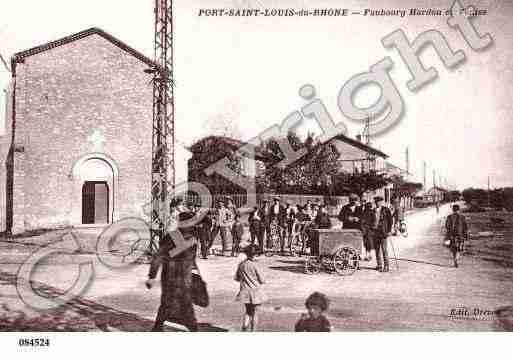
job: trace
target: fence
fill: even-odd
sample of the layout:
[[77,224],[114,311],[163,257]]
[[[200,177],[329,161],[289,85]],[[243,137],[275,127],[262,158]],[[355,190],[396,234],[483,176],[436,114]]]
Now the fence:
[[[342,196],[303,195],[291,194],[277,194],[263,193],[261,194],[252,194],[254,201],[251,203],[255,203],[259,206],[261,206],[264,200],[272,201],[275,196],[279,198],[282,203],[289,202],[293,205],[305,205],[309,200],[313,203],[321,203],[328,202],[331,207],[339,207],[348,202],[348,197]],[[217,194],[212,196],[212,203],[213,207],[218,201],[224,201],[228,197],[232,198],[232,199],[237,208],[244,208],[248,206],[248,194]],[[196,194],[189,193],[184,196],[184,200],[189,203],[198,204],[206,203],[206,199],[201,197]]]

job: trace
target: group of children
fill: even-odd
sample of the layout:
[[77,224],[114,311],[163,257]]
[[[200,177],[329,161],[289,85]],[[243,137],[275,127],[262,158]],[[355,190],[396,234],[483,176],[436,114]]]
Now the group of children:
[[[257,314],[259,306],[264,303],[267,299],[262,287],[265,282],[255,262],[255,257],[258,252],[258,248],[254,245],[250,244],[242,250],[246,255],[246,259],[241,262],[238,266],[234,279],[240,283],[240,289],[235,299],[241,302],[245,305],[245,310],[242,327],[242,331],[255,331],[257,328],[258,316]],[[295,331],[302,332],[327,332],[331,331],[331,326],[325,314],[329,306],[329,300],[323,293],[315,292],[306,299],[305,305],[308,313],[303,314],[295,325]]]

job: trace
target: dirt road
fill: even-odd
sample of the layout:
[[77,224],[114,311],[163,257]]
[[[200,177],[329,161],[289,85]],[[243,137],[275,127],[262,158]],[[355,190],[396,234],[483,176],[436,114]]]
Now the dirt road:
[[[303,259],[294,257],[262,257],[258,261],[267,282],[265,289],[270,299],[261,309],[260,329],[264,331],[290,331],[304,309],[304,299],[315,290],[325,292],[332,301],[328,316],[335,330],[347,331],[394,330],[508,330],[500,316],[511,311],[513,292],[513,266],[482,260],[473,256],[464,256],[460,268],[453,268],[449,251],[442,246],[440,222],[449,213],[449,206],[443,206],[437,216],[435,209],[426,209],[408,216],[408,225],[410,234],[407,238],[391,237],[397,258],[392,260],[390,273],[380,273],[374,270],[375,262],[363,262],[362,269],[351,276],[343,277],[326,273],[308,275],[303,272]],[[76,330],[148,330],[159,303],[160,287],[147,291],[143,285],[147,272],[147,265],[139,265],[120,270],[112,270],[96,262],[94,279],[84,296],[87,300],[65,306],[58,311],[41,313],[30,310],[17,297],[12,276],[33,246],[0,243],[1,283],[0,301],[4,309],[0,310],[1,331],[25,323],[30,328],[43,320],[47,330],[71,330],[66,318],[74,318]],[[239,330],[243,306],[233,300],[238,288],[232,277],[240,258],[215,257],[198,261],[211,295],[211,307],[204,309],[198,307],[197,316],[204,330]],[[55,256],[37,268],[34,279],[54,288],[65,289],[74,282],[78,262],[82,259],[96,259],[93,254]],[[15,321],[12,313],[18,313],[19,321]],[[513,241],[510,236],[503,241]],[[504,308],[498,315],[495,311]],[[52,321],[59,323],[52,327]],[[391,245],[390,254],[394,257]]]

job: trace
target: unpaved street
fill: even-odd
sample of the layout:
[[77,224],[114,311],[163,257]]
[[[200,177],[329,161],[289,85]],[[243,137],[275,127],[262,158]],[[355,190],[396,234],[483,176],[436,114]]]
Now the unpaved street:
[[[398,330],[505,330],[503,323],[493,312],[501,308],[511,308],[513,295],[513,266],[492,261],[485,261],[473,255],[464,256],[460,268],[453,268],[449,251],[442,244],[440,222],[450,212],[447,204],[436,214],[435,209],[424,209],[407,216],[410,235],[406,238],[393,236],[390,252],[392,259],[390,273],[380,273],[374,270],[375,262],[362,262],[362,269],[351,276],[343,277],[326,273],[307,275],[303,269],[303,259],[295,257],[262,257],[257,260],[267,282],[265,290],[270,299],[261,309],[260,329],[264,331],[290,331],[304,309],[304,300],[313,291],[325,292],[332,301],[328,317],[337,331]],[[83,299],[77,300],[57,312],[39,313],[29,309],[18,299],[14,284],[14,275],[26,254],[38,247],[2,242],[0,249],[1,256],[0,297],[3,307],[0,319],[1,330],[9,330],[9,325],[25,323],[27,328],[37,329],[42,322],[47,329],[62,330],[148,330],[159,304],[160,288],[156,287],[149,291],[143,285],[147,272],[147,265],[138,265],[122,270],[111,270],[95,261],[95,276]],[[198,260],[211,295],[211,306],[205,309],[197,308],[197,315],[203,330],[239,330],[243,307],[234,300],[238,287],[232,276],[240,258],[212,257],[207,260]],[[78,260],[86,258],[95,260],[94,254],[59,255],[38,267],[34,279],[55,288],[65,289],[74,281]],[[512,237],[502,239],[510,244]]]

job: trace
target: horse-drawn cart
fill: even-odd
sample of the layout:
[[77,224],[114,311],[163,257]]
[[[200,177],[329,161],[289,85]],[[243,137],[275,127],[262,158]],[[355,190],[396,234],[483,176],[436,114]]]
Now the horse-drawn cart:
[[311,231],[312,235],[311,240],[311,254],[305,261],[305,272],[309,274],[319,273],[323,269],[327,271],[336,273],[340,275],[351,275],[358,269],[361,255],[362,239],[362,232],[358,230],[348,229],[315,229]]

